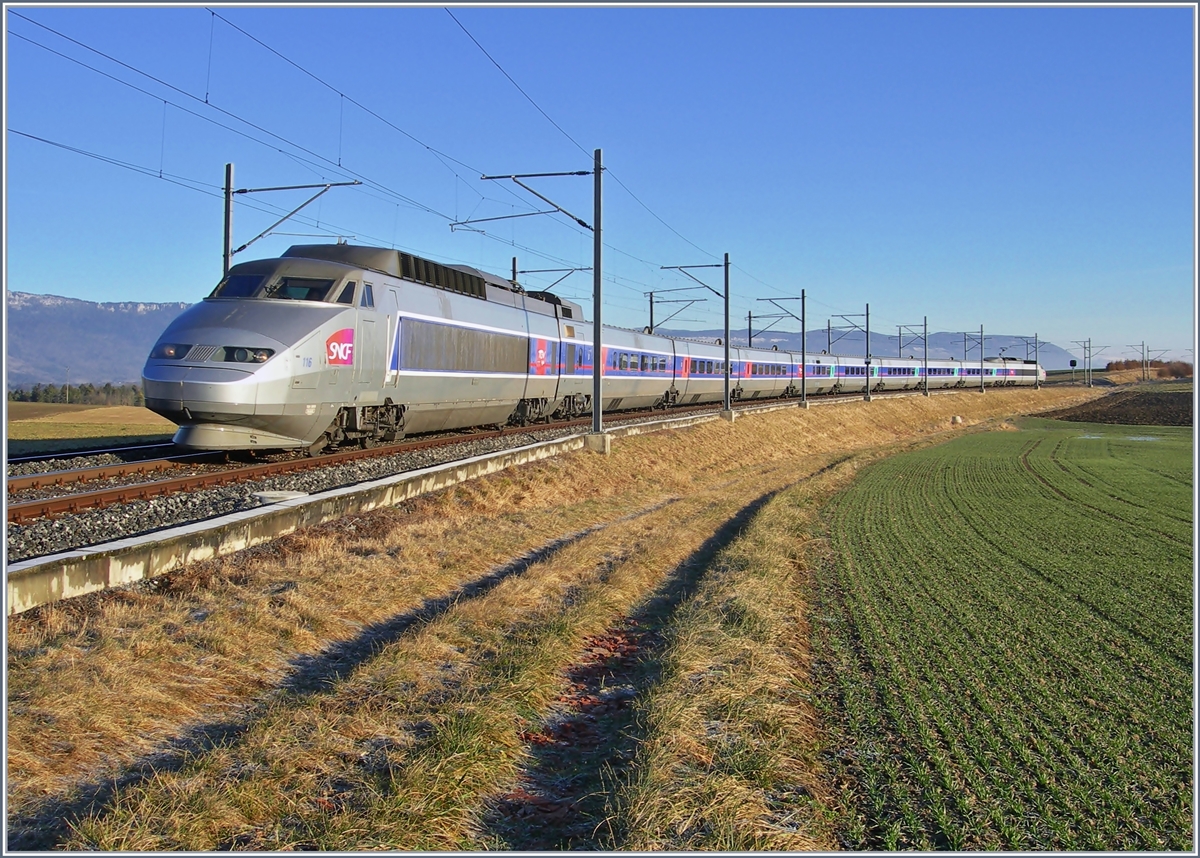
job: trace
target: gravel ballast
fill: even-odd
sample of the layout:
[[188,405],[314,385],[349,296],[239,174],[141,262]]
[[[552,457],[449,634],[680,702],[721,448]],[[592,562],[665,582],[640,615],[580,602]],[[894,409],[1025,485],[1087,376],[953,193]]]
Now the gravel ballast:
[[[248,482],[130,502],[101,509],[87,510],[53,519],[41,519],[23,524],[7,524],[7,561],[11,563],[121,539],[262,506],[264,502],[253,495],[265,492],[297,491],[312,494],[481,455],[578,434],[578,427],[529,431],[498,438],[471,440],[431,449],[361,460]],[[663,419],[662,413],[621,422],[644,422]],[[89,459],[86,466],[105,463]]]

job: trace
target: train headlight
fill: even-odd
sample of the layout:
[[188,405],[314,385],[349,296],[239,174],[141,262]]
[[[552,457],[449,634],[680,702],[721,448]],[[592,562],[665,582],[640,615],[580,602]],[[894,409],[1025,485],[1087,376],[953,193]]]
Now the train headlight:
[[218,360],[229,362],[252,363],[264,363],[274,354],[274,350],[261,348],[239,347],[223,347]]
[[160,343],[155,346],[150,355],[151,358],[162,359],[181,359],[187,354],[191,347],[187,344],[165,343]]

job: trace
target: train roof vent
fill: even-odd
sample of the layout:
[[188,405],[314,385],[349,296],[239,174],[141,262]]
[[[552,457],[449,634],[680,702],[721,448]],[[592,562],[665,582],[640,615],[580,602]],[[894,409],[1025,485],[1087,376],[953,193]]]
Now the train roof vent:
[[555,305],[559,307],[562,318],[571,319],[583,319],[582,308],[577,304],[568,300],[563,299],[551,292],[547,291],[530,291],[525,293],[530,297]]
[[400,254],[396,250],[341,244],[296,245],[289,248],[282,256],[326,260],[382,272],[397,277],[401,277]]
[[480,275],[462,267],[444,265],[392,249],[387,249],[337,244],[333,245],[299,245],[291,247],[284,253],[284,257],[297,257],[332,261],[376,271],[429,286],[486,300],[486,290],[484,280]]

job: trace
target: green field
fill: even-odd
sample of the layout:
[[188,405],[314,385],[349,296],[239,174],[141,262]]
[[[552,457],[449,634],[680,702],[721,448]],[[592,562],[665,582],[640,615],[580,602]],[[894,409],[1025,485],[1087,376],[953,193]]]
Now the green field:
[[1193,669],[1192,434],[1190,428],[1131,427],[1026,419],[1017,431],[980,433],[874,464],[829,506],[830,564],[814,624],[819,668],[827,689],[822,712],[832,730],[829,765],[849,795],[846,848],[1169,850],[1193,849]]

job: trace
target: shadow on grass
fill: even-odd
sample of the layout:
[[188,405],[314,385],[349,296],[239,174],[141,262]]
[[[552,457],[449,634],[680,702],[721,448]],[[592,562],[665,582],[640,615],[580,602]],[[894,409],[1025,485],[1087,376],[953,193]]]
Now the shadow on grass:
[[566,671],[582,708],[548,717],[528,747],[530,756],[517,789],[492,804],[482,821],[481,837],[488,847],[521,851],[575,850],[606,851],[621,849],[621,832],[611,830],[608,815],[639,747],[646,738],[645,726],[636,720],[633,700],[655,686],[663,672],[662,659],[668,643],[663,632],[676,610],[695,594],[715,556],[741,534],[756,514],[784,488],[764,494],[742,508],[671,572],[665,584],[631,615],[623,618],[619,628],[609,630],[624,640],[636,641],[635,655],[610,659],[598,669],[588,670],[586,664],[577,664]]
[[314,695],[331,692],[338,683],[410,630],[438,618],[462,600],[480,597],[506,579],[521,574],[535,564],[548,559],[574,543],[613,524],[638,518],[676,501],[670,499],[609,522],[602,523],[553,540],[444,595],[426,600],[419,607],[364,627],[356,637],[333,643],[320,653],[293,658],[291,673],[276,687],[247,708],[241,717],[193,726],[169,742],[163,748],[109,779],[77,785],[69,796],[51,798],[26,811],[14,813],[8,822],[7,849],[16,851],[57,849],[71,836],[74,822],[103,814],[121,791],[150,779],[157,774],[177,771],[203,753],[236,744],[266,712],[268,706],[295,705]]

